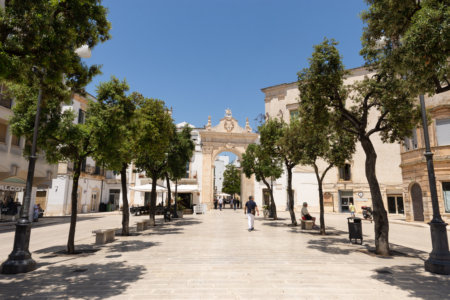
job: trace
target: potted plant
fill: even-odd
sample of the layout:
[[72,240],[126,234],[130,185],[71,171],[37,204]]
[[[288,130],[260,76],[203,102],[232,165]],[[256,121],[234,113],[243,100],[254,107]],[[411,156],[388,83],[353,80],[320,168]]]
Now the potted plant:
[[263,215],[265,219],[269,216],[269,205],[263,205]]
[[177,212],[178,218],[183,218],[183,213],[185,208],[183,204],[182,205],[180,199],[182,198],[178,199],[177,204]]

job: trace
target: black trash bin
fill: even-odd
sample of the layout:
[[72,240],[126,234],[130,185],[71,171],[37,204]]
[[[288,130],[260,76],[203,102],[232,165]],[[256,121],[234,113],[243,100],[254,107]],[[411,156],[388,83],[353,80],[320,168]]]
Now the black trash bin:
[[362,231],[362,227],[361,218],[354,217],[350,217],[346,219],[348,220],[349,235],[349,238],[352,243],[356,243],[359,241],[357,241],[359,238],[361,246],[363,241]]

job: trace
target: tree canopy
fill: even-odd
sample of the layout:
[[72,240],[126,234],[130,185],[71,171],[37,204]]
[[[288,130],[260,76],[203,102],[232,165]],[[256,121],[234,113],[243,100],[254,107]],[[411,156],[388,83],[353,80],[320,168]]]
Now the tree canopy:
[[[337,42],[325,39],[321,44],[314,46],[314,51],[309,61],[309,67],[299,73],[299,80],[305,83],[304,87],[314,100],[313,104],[318,111],[323,110],[334,111],[337,119],[336,123],[341,129],[353,134],[355,138],[359,140],[366,155],[366,176],[370,187],[374,211],[376,248],[378,254],[389,255],[388,230],[388,220],[376,174],[376,161],[377,155],[371,139],[375,134],[379,134],[383,142],[402,141],[405,136],[409,136],[412,130],[420,120],[420,111],[416,105],[414,96],[408,86],[408,82],[397,76],[396,72],[390,72],[382,69],[368,74],[361,80],[349,85],[344,85],[344,79],[348,74],[343,65],[340,54],[336,48]],[[369,114],[377,117],[370,121]]]
[[444,0],[365,0],[370,7],[360,15],[366,25],[362,34],[363,48],[361,52],[370,67],[387,72],[396,72],[407,83],[408,87],[414,94],[423,93],[435,94],[450,90],[449,76],[450,72],[450,65],[448,61],[450,50],[450,9],[449,2]]
[[97,145],[97,149],[93,155],[97,163],[100,163],[108,169],[120,172],[121,176],[122,194],[122,235],[129,235],[129,210],[127,192],[127,180],[126,172],[129,165],[136,155],[134,146],[136,134],[136,118],[134,118],[138,103],[143,97],[139,93],[125,94],[130,89],[125,79],[122,82],[113,76],[110,81],[101,83],[97,88],[97,101],[90,104],[90,116],[96,116],[89,119],[93,129],[92,141]]
[[186,173],[186,166],[189,162],[193,154],[194,149],[195,145],[191,139],[191,128],[188,126],[184,126],[182,130],[178,132],[174,135],[172,140],[170,144],[170,149],[168,155],[168,159],[167,163],[168,167],[168,172],[171,179],[174,180],[180,179],[184,177]]
[[99,67],[95,65],[88,67],[74,51],[81,46],[86,45],[92,48],[99,43],[109,39],[110,24],[106,17],[107,9],[101,5],[101,0],[87,0],[83,1],[75,0],[56,1],[50,0],[6,0],[4,9],[0,7],[0,78],[6,79],[13,82],[29,84],[33,79],[32,67],[36,67],[41,70],[45,70],[45,79],[47,83],[60,84],[64,74],[66,80],[65,84],[77,90],[81,89],[91,80],[92,76],[99,73]]
[[[315,172],[318,185],[320,213],[320,230],[321,234],[326,234],[324,214],[323,191],[323,181],[327,173],[331,168],[343,166],[352,156],[355,151],[356,136],[352,133],[342,129],[339,124],[339,116],[335,110],[325,108],[316,104],[323,102],[321,90],[315,85],[315,81],[310,79],[314,76],[311,69],[305,69],[298,73],[298,86],[301,97],[299,104],[299,121],[295,127],[298,131],[301,141],[302,146],[300,163],[303,165],[308,165],[313,167]],[[324,161],[325,165],[321,166]]]
[[276,206],[273,194],[272,185],[267,181],[270,177],[270,181],[275,180],[281,176],[283,172],[281,159],[279,157],[271,155],[273,152],[269,145],[257,144],[250,144],[243,155],[242,164],[244,174],[249,178],[254,174],[257,181],[263,181],[270,193],[271,202],[270,204],[272,215],[277,220]]
[[225,169],[225,170],[223,174],[223,185],[222,192],[224,192],[232,195],[236,194],[240,194],[241,188],[241,173],[239,169],[234,165],[232,164],[228,164]]
[[167,166],[168,156],[172,139],[176,133],[176,129],[171,116],[168,110],[165,106],[163,100],[142,98],[138,105],[136,129],[136,139],[134,145],[136,153],[135,164],[137,170],[144,171],[152,180],[152,187],[150,203],[150,215],[151,225],[155,226],[156,195],[156,188],[157,180],[165,177],[167,170]]

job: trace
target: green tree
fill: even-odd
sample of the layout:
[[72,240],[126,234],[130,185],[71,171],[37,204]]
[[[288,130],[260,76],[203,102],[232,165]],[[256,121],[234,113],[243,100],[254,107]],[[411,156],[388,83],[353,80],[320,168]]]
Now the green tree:
[[[64,161],[73,163],[73,171],[71,199],[71,220],[67,248],[68,253],[75,254],[75,248],[74,241],[77,217],[78,183],[81,172],[82,165],[86,158],[92,156],[98,149],[93,137],[98,130],[107,131],[107,128],[99,128],[98,122],[94,122],[97,118],[101,117],[102,111],[98,110],[87,111],[85,123],[78,123],[74,122],[76,115],[71,109],[63,111],[57,101],[50,102],[45,107],[48,112],[47,117],[44,122],[39,123],[39,133],[37,143],[39,149],[45,153],[46,160],[51,163],[56,163]],[[14,114],[10,122],[14,134],[21,136],[25,136],[28,141],[33,134],[34,118],[33,107],[35,109],[36,89],[19,86],[16,91],[13,85],[12,90],[15,96],[16,104],[13,108]],[[92,106],[94,102],[90,101],[88,107]],[[105,122],[101,126],[107,126]]]
[[[383,142],[390,142],[401,141],[404,136],[408,136],[420,119],[420,112],[414,101],[407,83],[394,74],[381,70],[351,85],[344,85],[344,78],[347,74],[342,63],[340,54],[336,48],[337,43],[326,39],[320,44],[315,46],[312,56],[309,60],[309,68],[301,72],[299,79],[307,80],[310,85],[311,93],[315,95],[313,105],[318,110],[322,109],[335,111],[338,120],[337,124],[341,129],[353,134],[356,139],[360,142],[366,156],[365,169],[366,177],[370,188],[374,212],[376,253],[389,256],[389,242],[388,238],[389,228],[388,220],[376,174],[376,163],[377,155],[372,142],[372,135],[379,134]],[[369,122],[369,113],[375,113],[377,117],[375,122]]]
[[147,175],[152,179],[152,187],[150,203],[150,221],[152,226],[155,226],[156,196],[156,192],[157,180],[165,176],[167,169],[168,154],[170,150],[170,144],[173,137],[176,133],[176,129],[168,110],[165,106],[162,100],[143,98],[138,105],[136,127],[137,132],[134,146],[136,153],[135,164],[137,169],[141,171],[145,171]]
[[363,47],[361,54],[365,57],[367,65],[375,69],[387,72],[395,72],[406,81],[409,88],[414,95],[440,93],[450,90],[450,84],[449,80],[450,68],[448,61],[450,51],[449,47],[450,43],[450,6],[448,1],[436,0],[364,0],[370,7],[360,15],[365,25],[362,37]]
[[229,194],[233,195],[236,194],[240,194],[241,188],[241,173],[239,169],[234,165],[232,164],[228,164],[225,169],[225,170],[223,174],[223,186],[222,191]]
[[331,168],[343,166],[347,160],[351,158],[355,150],[355,146],[356,140],[355,135],[341,129],[336,122],[339,121],[334,111],[324,109],[315,105],[315,101],[320,101],[321,94],[317,94],[318,91],[309,79],[311,75],[309,69],[305,69],[298,73],[299,78],[298,83],[301,99],[299,102],[299,122],[294,125],[300,136],[303,145],[300,164],[312,166],[314,169],[318,185],[320,212],[320,234],[326,235],[324,214],[323,191],[323,181],[327,173]]
[[170,149],[168,155],[166,176],[167,180],[169,198],[168,201],[168,206],[170,206],[171,199],[170,198],[170,180],[175,181],[175,198],[174,215],[176,215],[177,201],[177,184],[178,180],[184,177],[187,169],[187,165],[192,157],[195,146],[191,138],[191,128],[187,125],[181,129],[183,130],[177,132],[174,136],[172,140],[170,145]]
[[129,207],[127,195],[127,189],[126,170],[136,155],[134,145],[136,133],[136,125],[134,120],[136,105],[143,98],[139,93],[132,93],[130,96],[125,94],[130,88],[125,80],[121,81],[113,76],[110,81],[101,83],[97,88],[97,102],[92,103],[90,107],[90,123],[93,128],[92,140],[97,146],[97,150],[94,154],[95,160],[103,164],[108,169],[120,172],[121,178],[123,211],[122,212],[122,235],[129,235]]
[[298,132],[295,129],[295,123],[299,121],[296,119],[291,120],[290,124],[286,124],[284,121],[276,119],[269,119],[264,124],[259,127],[261,145],[265,145],[265,148],[269,155],[274,158],[282,161],[286,170],[287,176],[288,210],[289,209],[292,225],[296,226],[297,224],[294,209],[294,197],[292,187],[292,169],[299,163],[301,156],[301,150],[303,147],[299,138]]
[[277,218],[276,206],[273,194],[273,188],[271,184],[267,181],[267,178],[271,178],[271,180],[281,177],[283,171],[282,166],[281,160],[277,157],[271,155],[273,151],[270,151],[270,148],[261,144],[250,144],[243,155],[242,164],[244,174],[249,178],[254,174],[257,181],[263,181],[269,191],[270,197],[270,205],[273,218],[276,220]]
[[79,89],[84,87],[99,70],[98,66],[87,67],[73,50],[87,44],[90,48],[109,39],[110,24],[106,18],[107,12],[106,8],[102,6],[100,0],[88,0],[84,1],[74,0],[57,1],[49,0],[6,0],[4,9],[0,7],[0,78],[31,86],[36,79],[31,68],[36,67],[40,70],[45,70],[46,83],[53,83],[59,86],[64,73],[67,86]]

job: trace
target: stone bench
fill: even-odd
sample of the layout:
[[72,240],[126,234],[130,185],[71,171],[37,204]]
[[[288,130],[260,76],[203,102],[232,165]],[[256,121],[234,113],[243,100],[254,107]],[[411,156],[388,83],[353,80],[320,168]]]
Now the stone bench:
[[314,229],[313,228],[313,221],[311,220],[302,220],[301,218],[301,229],[310,230]]
[[199,204],[195,206],[194,207],[194,212],[192,213],[197,214],[205,214],[206,212],[206,205],[204,204]]
[[113,242],[115,239],[115,233],[118,228],[114,228],[112,229],[103,229],[92,231],[92,232],[96,234],[96,244],[99,245],[105,244],[111,242]]
[[142,231],[148,229],[150,226],[150,221],[149,219],[145,219],[143,220],[137,221],[136,224],[137,231]]

